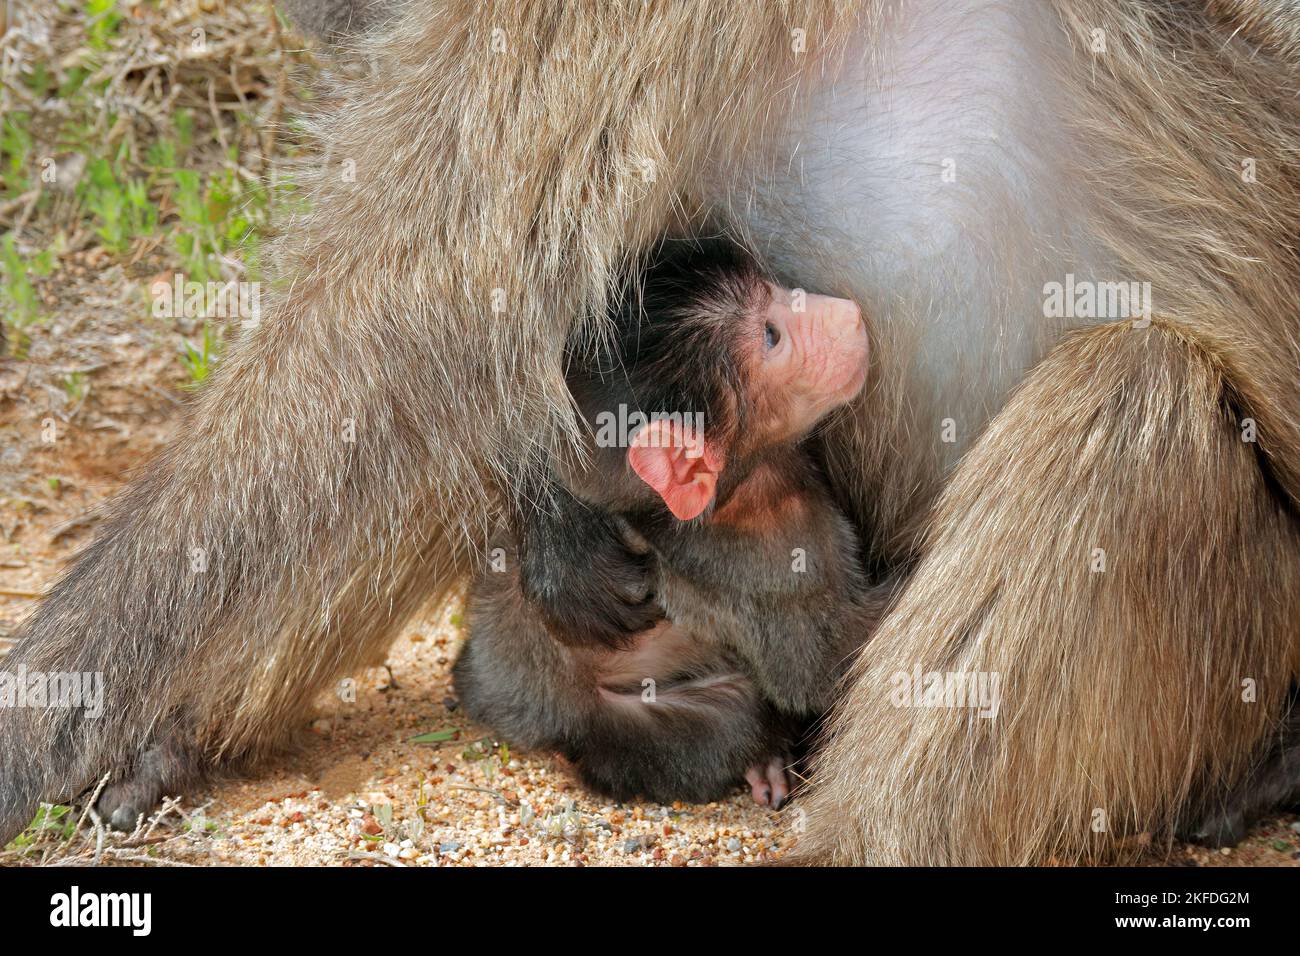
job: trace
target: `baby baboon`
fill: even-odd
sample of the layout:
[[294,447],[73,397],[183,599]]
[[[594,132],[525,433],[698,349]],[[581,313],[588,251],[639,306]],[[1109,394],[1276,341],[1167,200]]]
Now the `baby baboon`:
[[[544,544],[549,564],[522,565],[509,544],[496,557],[504,563],[479,574],[469,600],[470,637],[455,668],[456,685],[469,713],[520,746],[557,748],[571,760],[586,785],[619,799],[712,801],[744,777],[758,802],[779,808],[789,792],[784,766],[808,723],[829,708],[841,666],[868,636],[882,606],[884,590],[868,588],[858,561],[856,537],[803,441],[820,420],[860,392],[867,370],[867,335],[858,307],[848,300],[791,292],[768,281],[749,258],[727,243],[674,243],[618,301],[609,350],[571,349],[566,380],[593,435],[590,465],[570,461],[565,468],[563,514],[590,510],[647,562],[650,590],[634,600],[661,608],[668,620],[639,630],[622,646],[568,646],[553,640],[520,579],[571,562],[588,565],[583,553],[598,542],[574,535]],[[564,600],[547,581],[530,590],[553,592],[552,607]]]

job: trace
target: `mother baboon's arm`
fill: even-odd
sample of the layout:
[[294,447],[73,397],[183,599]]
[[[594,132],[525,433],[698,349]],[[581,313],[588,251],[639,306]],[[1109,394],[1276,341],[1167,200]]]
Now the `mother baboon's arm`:
[[665,228],[675,198],[705,156],[739,151],[790,86],[792,28],[824,40],[835,11],[823,3],[761,4],[740,18],[731,0],[489,3],[464,1],[414,4],[369,48],[377,67],[321,126],[325,160],[308,215],[288,225],[276,266],[288,281],[258,328],[237,342],[166,451],[116,501],[95,540],[27,622],[5,667],[98,673],[104,681],[104,714],[93,719],[76,710],[4,708],[0,713],[0,842],[29,821],[39,799],[73,794],[106,770],[118,771],[131,795],[155,795],[169,780],[131,781],[132,773],[173,773],[187,753],[195,763],[264,751],[284,735],[322,686],[350,667],[374,658],[432,585],[456,573],[455,546],[482,547],[491,517],[573,430],[561,364],[565,336],[580,316],[598,308],[621,257]]
[[[816,770],[798,851],[807,860],[912,864],[1035,864],[1113,858],[1141,845],[1140,834],[1166,837],[1179,827],[1185,806],[1213,799],[1242,777],[1281,718],[1290,683],[1300,668],[1300,536],[1293,514],[1269,486],[1256,445],[1243,441],[1232,389],[1215,358],[1180,329],[1158,323],[1145,331],[1126,323],[1069,335],[1031,375],[959,466],[940,500],[918,572],[859,659]],[[984,673],[984,687],[1000,690],[995,717],[970,706],[904,706],[916,673]]]

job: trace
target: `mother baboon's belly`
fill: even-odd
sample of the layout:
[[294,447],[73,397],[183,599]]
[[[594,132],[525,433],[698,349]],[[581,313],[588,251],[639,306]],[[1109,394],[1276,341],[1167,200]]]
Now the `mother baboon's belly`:
[[879,361],[863,407],[882,442],[919,441],[927,446],[913,457],[940,471],[951,465],[1067,323],[1044,317],[1044,284],[1073,275],[1088,278],[1098,257],[1087,246],[1088,198],[1067,170],[1071,139],[1063,113],[1070,106],[1058,75],[1072,55],[1049,3],[1020,0],[917,0],[902,6],[886,4],[875,23],[868,23],[834,76],[823,81],[809,104],[796,110],[780,139],[761,155],[740,185],[716,188],[717,199],[727,196],[790,284],[851,295],[863,304],[873,323]]

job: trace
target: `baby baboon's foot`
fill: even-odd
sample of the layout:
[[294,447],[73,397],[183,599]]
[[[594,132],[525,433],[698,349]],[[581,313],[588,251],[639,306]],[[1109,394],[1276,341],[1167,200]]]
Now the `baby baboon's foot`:
[[750,785],[754,801],[760,805],[778,809],[788,800],[790,787],[785,769],[791,762],[789,755],[780,755],[750,767],[745,774],[745,779]]
[[175,738],[171,738],[142,752],[133,766],[119,779],[110,782],[102,792],[96,805],[100,816],[116,829],[129,830],[134,828],[141,815],[149,813],[166,793],[175,793],[199,778],[199,763],[190,747]]

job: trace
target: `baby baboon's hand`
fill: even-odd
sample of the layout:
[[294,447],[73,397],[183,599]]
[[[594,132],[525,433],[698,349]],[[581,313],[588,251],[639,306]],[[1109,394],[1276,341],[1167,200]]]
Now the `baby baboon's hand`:
[[654,595],[655,562],[653,555],[636,551],[625,538],[617,519],[576,499],[561,489],[555,493],[556,507],[530,517],[520,540],[521,582],[524,595],[534,604],[554,637],[565,644],[622,647],[633,637],[665,616]]

